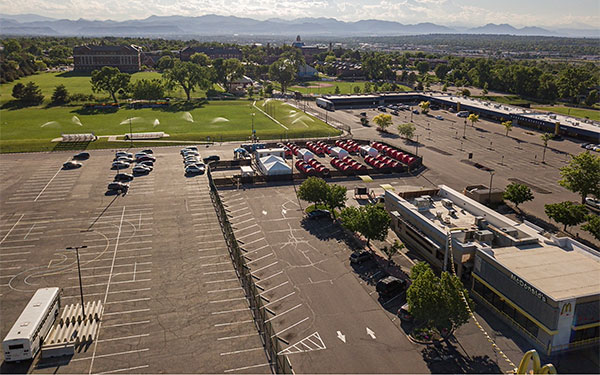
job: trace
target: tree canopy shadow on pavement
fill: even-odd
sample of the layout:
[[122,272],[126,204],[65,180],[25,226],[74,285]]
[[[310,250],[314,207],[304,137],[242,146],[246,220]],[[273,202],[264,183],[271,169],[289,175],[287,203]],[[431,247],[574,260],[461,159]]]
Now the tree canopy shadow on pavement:
[[343,242],[350,250],[355,251],[364,247],[364,244],[346,231],[336,220],[327,223],[325,226],[325,220],[312,220],[305,218],[301,221],[302,228],[308,231],[313,236],[322,241],[336,240],[338,242]]
[[485,374],[498,373],[502,373],[502,371],[496,362],[487,355],[470,357],[461,353],[457,350],[456,346],[448,341],[437,343],[423,348],[421,352],[426,363],[431,373],[450,373],[454,374],[461,373],[465,374],[474,373]]

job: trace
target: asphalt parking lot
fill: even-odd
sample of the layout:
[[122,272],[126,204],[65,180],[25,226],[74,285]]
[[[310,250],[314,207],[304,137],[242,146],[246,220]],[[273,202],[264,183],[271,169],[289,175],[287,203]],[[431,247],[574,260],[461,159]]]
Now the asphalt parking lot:
[[206,175],[185,178],[179,148],[154,149],[157,160],[152,173],[134,178],[126,195],[106,194],[106,187],[116,172],[110,168],[114,150],[92,151],[91,156],[79,169],[62,170],[61,166],[72,154],[66,153],[1,155],[2,175],[0,205],[0,335],[4,337],[35,290],[41,287],[56,286],[63,288],[62,304],[78,303],[80,299],[75,252],[64,249],[69,246],[86,245],[80,252],[83,288],[85,301],[98,300],[104,302],[105,310],[97,339],[90,346],[78,347],[74,356],[66,360],[45,360],[34,363],[2,364],[2,372],[65,373],[269,373],[270,368],[245,298],[233,268],[209,194]]

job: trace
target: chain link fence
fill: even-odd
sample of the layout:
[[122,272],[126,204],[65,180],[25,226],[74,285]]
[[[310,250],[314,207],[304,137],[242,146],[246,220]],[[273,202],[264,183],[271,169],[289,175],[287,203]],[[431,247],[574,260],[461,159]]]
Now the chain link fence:
[[253,277],[236,239],[225,209],[213,180],[209,165],[207,171],[207,176],[209,181],[210,193],[230,254],[235,270],[245,292],[256,326],[258,330],[270,363],[272,371],[277,374],[294,374],[291,365],[286,356],[277,354],[282,350],[279,340],[270,322],[268,321],[269,317],[258,288],[254,282]]

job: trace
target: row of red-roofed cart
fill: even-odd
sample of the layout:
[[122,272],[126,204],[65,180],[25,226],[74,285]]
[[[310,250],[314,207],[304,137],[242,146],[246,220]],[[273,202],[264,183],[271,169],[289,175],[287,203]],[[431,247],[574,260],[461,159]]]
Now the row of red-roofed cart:
[[350,140],[336,140],[335,142],[335,146],[339,147],[351,153],[357,152],[360,146],[357,142]]
[[339,158],[333,158],[330,160],[330,164],[337,169],[347,174],[353,174],[357,172],[363,172],[367,170],[366,166],[354,160],[349,156],[347,156],[341,159]]
[[[314,153],[315,155],[324,156],[326,151],[325,150],[325,149],[316,143],[310,141],[306,143],[306,148]],[[327,148],[328,150],[328,146],[325,145]]]
[[298,160],[295,164],[296,168],[302,173],[308,176],[312,176],[319,175],[327,178],[330,174],[330,170],[324,166],[319,162],[315,159],[311,159],[307,162],[302,160]]
[[393,170],[402,171],[403,169],[403,164],[400,162],[389,157],[381,155],[373,156],[369,155],[365,157],[364,161],[375,169],[393,171]]
[[[374,142],[370,145],[381,153],[380,154],[384,155],[410,166],[416,161],[416,158],[395,148],[386,145],[379,142]],[[365,160],[366,162],[366,157]]]

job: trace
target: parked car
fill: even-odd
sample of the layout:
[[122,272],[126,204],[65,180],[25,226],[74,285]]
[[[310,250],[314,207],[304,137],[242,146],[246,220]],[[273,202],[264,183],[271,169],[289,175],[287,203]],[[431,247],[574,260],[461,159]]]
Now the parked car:
[[78,160],[85,160],[89,159],[90,155],[88,152],[81,152],[73,156],[73,159]]
[[360,115],[362,117],[367,117],[367,112],[361,112]]
[[148,154],[153,154],[153,150],[151,149],[145,149],[140,152]]
[[596,209],[600,209],[600,199],[595,199],[591,197],[586,197],[585,200],[585,204],[591,207]]
[[370,260],[372,256],[371,252],[370,252],[366,250],[362,250],[358,252],[353,252],[350,256],[350,263],[357,264]]
[[133,154],[123,151],[118,151],[115,153],[115,157],[119,157],[122,156],[132,158],[133,156]]
[[443,117],[441,115],[437,115],[436,114],[435,119],[439,120],[443,120]]
[[399,309],[397,314],[401,320],[406,321],[412,321],[413,319],[413,317],[411,313],[410,315],[409,309],[409,305],[410,304],[406,303]]
[[209,156],[204,158],[203,161],[206,164],[210,162],[216,162],[220,161],[220,157],[217,155],[211,155]]
[[187,152],[198,152],[198,148],[194,146],[190,146],[183,148],[180,152],[182,155]]
[[156,158],[150,155],[145,155],[135,159],[139,162],[146,161],[150,161],[155,162],[156,160]]
[[152,171],[151,167],[139,164],[137,164],[132,170],[134,174],[146,174]]
[[83,165],[81,163],[74,161],[68,161],[63,164],[63,169],[74,169],[79,168]]
[[579,146],[582,148],[587,148],[588,145],[591,145],[591,143],[587,142],[585,143],[583,143]]
[[119,173],[115,176],[114,180],[117,181],[126,181],[124,182],[130,181],[134,179],[134,176],[130,174],[126,173]]
[[185,168],[185,173],[188,175],[198,174],[202,174],[205,172],[205,168],[202,168],[197,165],[190,165]]
[[411,111],[413,112],[411,113],[417,114],[417,116],[420,112],[416,109],[415,109]]
[[390,112],[392,113],[390,114],[397,116],[400,114],[395,110],[394,110]]
[[382,296],[389,296],[397,294],[403,291],[405,287],[406,283],[405,281],[397,278],[393,276],[387,276],[377,282],[376,287],[376,291]]
[[149,160],[145,160],[147,161],[142,161],[135,164],[137,165],[141,165],[151,167],[153,167],[154,164],[155,163]]
[[114,161],[119,161],[123,162],[130,163],[134,162],[134,159],[129,157],[124,156],[120,156],[116,158],[115,157]]
[[128,168],[130,167],[130,163],[122,161],[116,161],[112,163],[112,168],[115,169],[123,169]]
[[317,209],[312,211],[307,215],[308,219],[312,220],[316,220],[324,218],[331,220],[331,215],[330,211],[322,209]]
[[135,159],[137,159],[147,156],[152,156],[152,154],[148,154],[144,152],[139,152],[134,155]]
[[122,182],[112,182],[108,184],[108,190],[114,191],[118,191],[118,192],[122,191],[124,192],[128,191],[129,187],[130,186],[126,183]]

